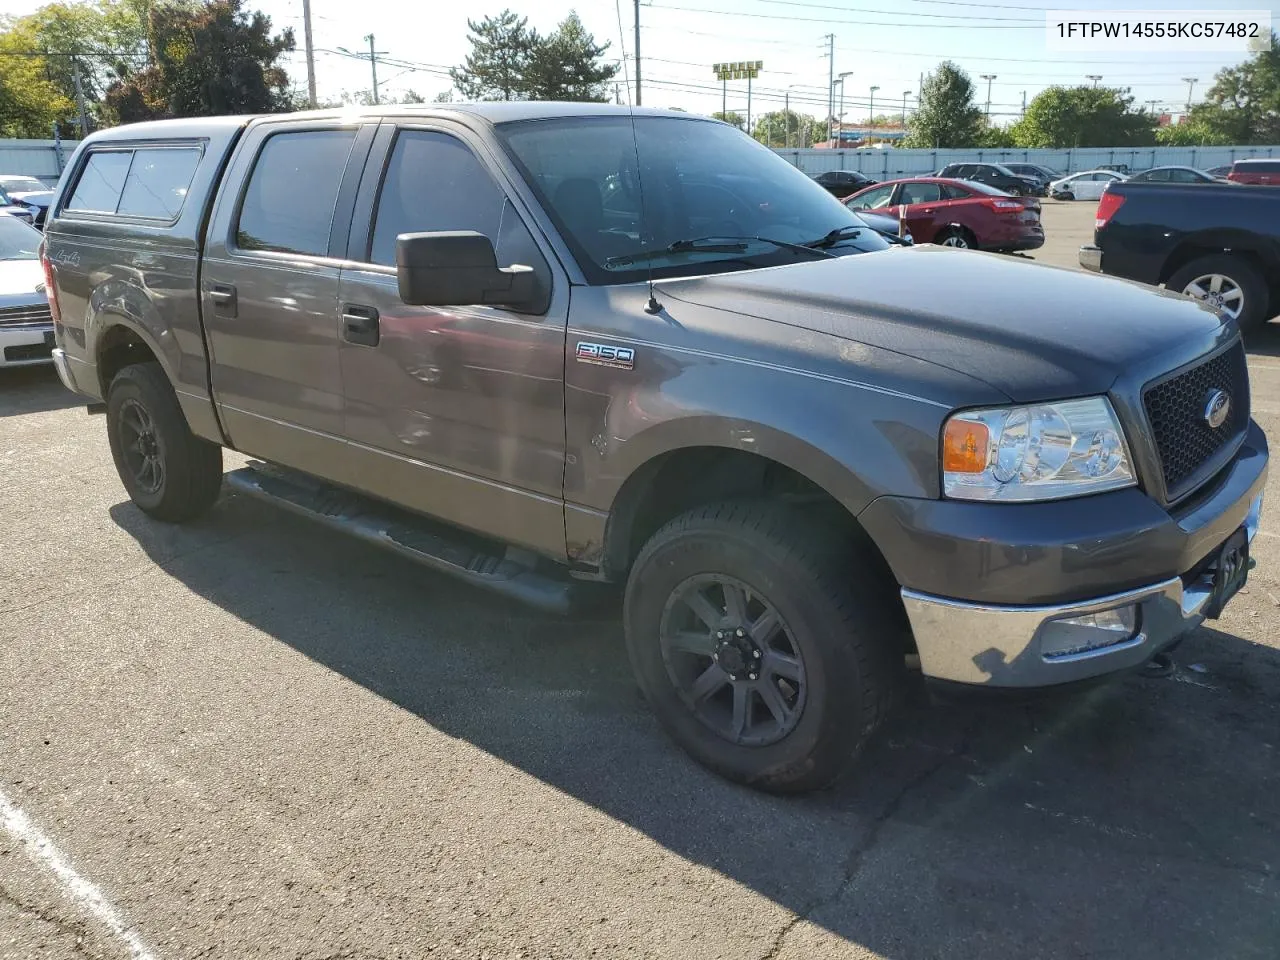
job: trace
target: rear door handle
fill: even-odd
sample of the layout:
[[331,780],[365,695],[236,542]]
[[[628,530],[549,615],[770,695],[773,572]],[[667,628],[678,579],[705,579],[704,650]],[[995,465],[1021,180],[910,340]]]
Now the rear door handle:
[[233,317],[237,316],[237,294],[235,286],[222,284],[215,284],[210,287],[209,298],[219,313],[225,316]]
[[374,307],[357,304],[344,304],[342,317],[343,327],[343,338],[350,343],[374,347],[378,346],[380,339],[379,313]]

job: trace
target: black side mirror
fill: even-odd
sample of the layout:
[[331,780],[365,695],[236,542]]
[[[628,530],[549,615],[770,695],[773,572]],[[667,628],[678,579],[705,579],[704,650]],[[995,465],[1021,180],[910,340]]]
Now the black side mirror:
[[506,306],[522,312],[543,313],[548,306],[546,292],[542,290],[532,266],[517,265],[499,269],[493,245],[488,237],[475,231],[401,233],[396,240],[396,256],[399,296],[408,305],[440,306],[483,305]]

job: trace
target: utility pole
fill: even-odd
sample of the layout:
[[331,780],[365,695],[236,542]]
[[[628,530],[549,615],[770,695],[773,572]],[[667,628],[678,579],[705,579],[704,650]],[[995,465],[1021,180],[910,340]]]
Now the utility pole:
[[1160,101],[1153,99],[1151,100],[1145,101],[1146,105],[1150,108],[1151,115],[1156,117],[1156,107]]
[[642,106],[641,75],[640,32],[640,0],[635,0],[634,9],[634,34],[635,84],[635,106]]
[[874,94],[881,88],[875,84],[870,87],[870,101],[868,123],[869,126],[874,126]]
[[791,86],[785,90],[784,99],[784,120],[786,125],[784,135],[784,149],[790,149],[790,143],[791,118],[789,106],[789,98]]
[[1026,104],[1026,92],[1025,89],[1022,93],[1022,99],[1021,116],[1025,118]]
[[1090,74],[1092,75],[1086,75],[1086,79],[1091,80],[1092,82],[1092,87],[1096,89],[1100,80],[1102,79],[1102,75]]
[[852,75],[851,71],[842,73],[837,76],[836,81],[840,86],[839,108],[836,116],[837,124],[837,132],[836,137],[838,145],[843,143],[843,117],[844,113],[843,104],[845,88],[844,85],[846,77]]
[[81,69],[78,57],[72,56],[74,89],[77,102],[80,130],[82,139],[86,138],[90,132],[85,99],[82,86]]
[[828,109],[827,130],[827,140],[830,145],[832,138],[832,124],[834,112],[834,88],[835,84],[834,67],[834,43],[835,35],[831,33],[824,36],[827,41],[828,50],[825,55],[829,61]]
[[316,82],[310,0],[302,0],[304,27],[304,42],[307,74],[308,104],[311,109],[317,109]]
[[380,101],[378,91],[378,85],[376,69],[376,53],[374,47],[374,35],[371,33],[365,37],[369,44],[369,55],[371,63],[372,75],[372,96],[374,105],[378,105]]
[[1185,77],[1181,79],[1189,84],[1186,106],[1186,112],[1190,114],[1194,85],[1198,82],[1198,78],[1192,77]]
[[903,90],[903,99],[901,123],[904,130],[905,131],[907,121],[906,120],[907,100],[911,93],[911,90]]
[[988,86],[987,91],[985,115],[989,125],[991,97],[991,82],[998,77],[992,74],[984,74],[979,77],[987,81]]

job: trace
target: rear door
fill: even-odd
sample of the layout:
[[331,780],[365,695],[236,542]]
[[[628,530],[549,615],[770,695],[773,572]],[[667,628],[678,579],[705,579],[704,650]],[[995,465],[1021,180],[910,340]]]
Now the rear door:
[[909,182],[901,185],[895,199],[900,216],[906,223],[908,231],[916,242],[922,243],[932,242],[939,228],[946,207],[940,185],[932,182]]
[[[472,130],[442,121],[383,122],[362,181],[338,295],[342,332],[339,350],[349,454],[358,472],[354,486],[401,504],[561,560],[565,558],[563,487],[565,455],[564,400],[565,341],[569,299],[568,283],[542,238],[536,237],[500,160]],[[474,230],[490,237],[500,266],[531,265],[550,297],[547,311],[533,316],[494,306],[409,307],[399,299],[395,265],[395,240],[403,232]],[[596,214],[603,202],[593,185]]]
[[330,479],[342,479],[343,407],[338,351],[338,291],[340,270],[358,178],[377,125],[337,119],[263,124],[251,127],[232,161],[209,228],[201,279],[203,315],[209,342],[213,391],[225,430],[236,448]]

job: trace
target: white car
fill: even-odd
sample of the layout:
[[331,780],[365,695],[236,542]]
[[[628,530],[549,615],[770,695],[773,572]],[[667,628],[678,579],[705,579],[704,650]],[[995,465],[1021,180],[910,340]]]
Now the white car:
[[41,238],[40,233],[24,222],[11,216],[0,216],[0,368],[50,362],[54,338],[53,324],[44,286],[45,279],[37,251]]
[[1075,173],[1052,182],[1049,186],[1049,195],[1056,199],[1098,200],[1109,183],[1120,182],[1127,179],[1126,175],[1110,170],[1090,170]]

